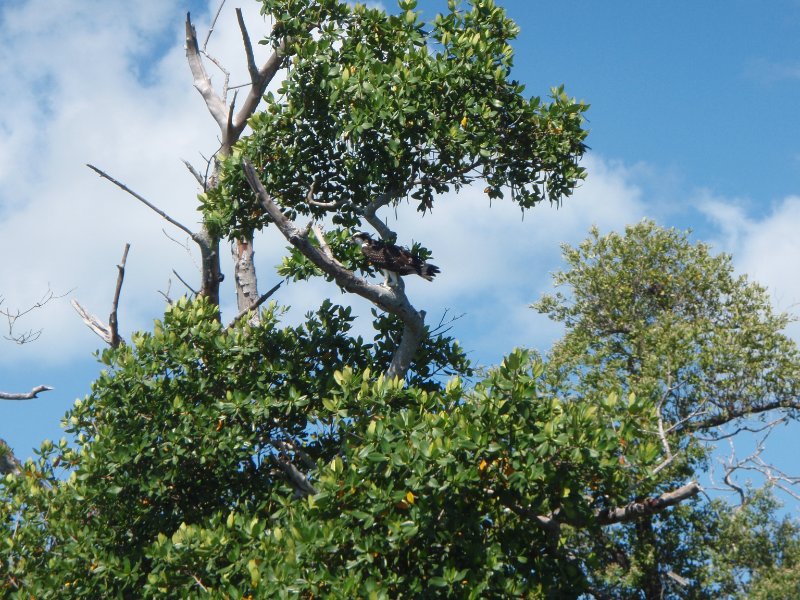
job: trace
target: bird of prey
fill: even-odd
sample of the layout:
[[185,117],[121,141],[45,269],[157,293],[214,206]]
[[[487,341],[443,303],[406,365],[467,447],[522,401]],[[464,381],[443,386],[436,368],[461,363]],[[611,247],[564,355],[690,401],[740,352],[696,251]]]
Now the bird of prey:
[[352,240],[360,245],[362,252],[370,264],[380,269],[386,277],[385,283],[390,286],[400,285],[399,276],[415,274],[429,281],[440,271],[439,267],[428,263],[413,254],[407,249],[385,241],[373,239],[368,232],[358,232],[352,236]]

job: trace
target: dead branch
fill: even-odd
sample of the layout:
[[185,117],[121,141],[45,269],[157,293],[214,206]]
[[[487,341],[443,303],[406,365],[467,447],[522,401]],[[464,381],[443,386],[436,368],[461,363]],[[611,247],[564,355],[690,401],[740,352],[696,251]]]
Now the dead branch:
[[185,26],[186,56],[194,81],[194,87],[199,91],[205,102],[208,109],[220,128],[224,132],[227,119],[227,111],[223,99],[215,93],[209,76],[204,67],[199,48],[195,29],[190,20],[190,13],[187,13]]
[[311,229],[315,235],[320,245],[321,249],[330,260],[341,267],[343,266],[335,257],[332,251],[325,238],[320,226],[316,225],[312,225]]
[[[48,287],[47,292],[36,302],[24,310],[18,308],[13,313],[11,310],[1,309],[0,314],[6,317],[8,324],[8,334],[3,336],[7,340],[12,341],[20,345],[32,342],[38,339],[42,333],[42,329],[34,330],[28,330],[21,334],[14,334],[14,328],[18,320],[34,310],[41,308],[53,300],[63,298],[74,290],[70,290],[63,294],[56,294]],[[0,296],[0,306],[4,299]]]
[[121,189],[134,197],[167,221],[182,230],[195,240],[196,234],[187,227],[171,217],[146,199],[100,169],[91,164],[86,165],[103,178],[107,179]]
[[[661,512],[671,506],[675,505],[699,494],[703,490],[697,482],[691,482],[681,487],[656,497],[629,503],[623,507],[600,510],[596,510],[592,518],[593,523],[601,526],[627,522],[643,518]],[[511,510],[520,516],[530,520],[552,535],[559,535],[562,524],[581,528],[592,524],[584,520],[559,519],[560,515],[558,511],[549,515],[536,514],[514,502],[504,502]]]
[[595,512],[595,518],[600,525],[607,525],[631,521],[660,512],[669,507],[680,503],[699,494],[702,489],[698,482],[691,482],[681,487],[654,498],[649,498],[639,502],[633,502],[621,508],[603,510]]
[[397,236],[376,214],[378,209],[390,203],[396,196],[397,192],[386,192],[377,196],[363,211],[363,215],[365,219],[376,231],[382,239],[392,242],[396,240]]
[[303,473],[298,470],[292,463],[278,456],[272,455],[272,461],[283,470],[295,491],[298,496],[303,497],[316,494],[316,490]]
[[242,11],[240,8],[236,8],[236,14],[240,30],[243,40],[247,62],[248,70],[252,82],[257,81],[259,76],[258,69],[256,65],[251,40],[244,21]]
[[186,233],[200,247],[202,264],[202,282],[200,294],[208,299],[215,306],[219,306],[219,284],[224,278],[221,272],[219,257],[219,239],[211,235],[205,226],[198,232],[194,232],[170,216],[140,195],[93,165],[89,164],[87,166],[125,191],[147,206],[166,220]]
[[90,329],[112,348],[116,348],[124,343],[124,339],[119,336],[117,313],[122,284],[124,279],[125,266],[130,245],[126,243],[120,264],[117,265],[118,273],[111,311],[109,318],[109,324],[107,325],[96,316],[92,314],[75,299],[71,300],[71,304],[84,322]]
[[190,162],[185,159],[181,159],[183,163],[199,184],[205,192],[206,188],[206,182],[203,177],[195,168]]
[[0,391],[0,400],[25,400],[36,399],[38,394],[46,391],[50,391],[54,389],[53,387],[42,385],[40,385],[33,388],[31,391],[23,393],[12,393]]
[[118,267],[118,274],[112,306],[112,310],[109,317],[109,327],[111,336],[110,345],[113,348],[118,347],[122,341],[119,335],[118,326],[118,316],[117,318],[119,300],[124,277],[126,260],[130,247],[130,243],[126,243],[121,261]]
[[282,280],[261,296],[249,306],[245,309],[241,311],[237,315],[228,326],[229,329],[233,327],[240,319],[256,309],[260,306],[276,292],[284,282],[286,280]]
[[292,220],[286,217],[263,186],[254,168],[247,159],[243,159],[243,167],[247,180],[259,199],[261,205],[286,239],[308,259],[325,273],[333,278],[339,287],[367,299],[384,311],[397,315],[404,323],[403,338],[394,355],[385,375],[390,378],[405,376],[424,333],[424,312],[416,310],[410,303],[403,290],[370,284],[339,264],[335,259],[331,259],[322,249],[315,246],[308,238],[308,228],[304,231],[299,229]]
[[316,189],[317,181],[315,180],[312,184],[307,194],[306,199],[307,204],[318,207],[323,208],[330,210],[337,208],[340,204],[336,201],[324,202],[314,200],[314,196]]
[[223,8],[227,0],[222,0],[209,27],[209,29],[203,43],[203,52],[206,52],[207,48],[210,38],[213,33]]
[[171,269],[173,273],[178,279],[192,294],[196,296],[198,295],[198,291],[192,288],[179,274],[175,269]]
[[72,298],[71,304],[75,310],[87,326],[106,343],[110,345],[112,338],[109,326],[94,315],[90,313],[76,300]]
[[[241,11],[237,9],[237,17],[240,21],[240,27],[243,37],[251,80],[251,88],[241,108],[234,116],[233,105],[226,107],[225,97],[216,94],[203,64],[195,29],[191,22],[189,12],[186,21],[186,55],[194,80],[194,85],[203,98],[210,113],[217,123],[222,133],[222,148],[229,148],[237,141],[262,98],[266,88],[280,69],[283,59],[286,45],[285,41],[278,45],[269,58],[259,69],[255,69],[255,60],[252,54],[252,45],[241,15]],[[202,54],[213,60],[205,51],[205,46]],[[226,72],[223,67],[214,61],[220,69]]]

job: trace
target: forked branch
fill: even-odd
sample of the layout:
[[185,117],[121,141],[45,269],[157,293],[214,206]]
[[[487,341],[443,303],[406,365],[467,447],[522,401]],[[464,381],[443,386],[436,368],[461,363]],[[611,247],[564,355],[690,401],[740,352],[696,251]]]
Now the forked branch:
[[261,205],[287,241],[297,248],[304,256],[325,273],[333,278],[342,289],[361,296],[385,311],[398,316],[404,324],[403,338],[393,357],[385,376],[391,378],[404,377],[416,352],[424,332],[424,312],[418,311],[413,307],[402,289],[385,287],[371,284],[344,267],[334,258],[328,255],[323,248],[315,246],[308,237],[310,227],[303,230],[299,229],[293,221],[284,215],[269,193],[264,188],[254,168],[247,159],[243,159],[243,167],[246,178],[259,199]]
[[118,327],[118,307],[124,276],[127,257],[130,248],[130,244],[126,243],[121,261],[117,266],[118,273],[108,326],[97,317],[89,312],[73,298],[71,304],[87,326],[111,347],[116,348],[125,342],[119,334]]

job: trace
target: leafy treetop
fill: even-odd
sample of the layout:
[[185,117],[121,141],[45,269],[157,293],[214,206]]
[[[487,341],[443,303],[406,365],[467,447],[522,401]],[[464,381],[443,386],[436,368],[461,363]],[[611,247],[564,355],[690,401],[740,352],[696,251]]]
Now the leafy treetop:
[[270,221],[246,183],[240,164],[243,154],[255,165],[266,188],[294,218],[297,214],[318,216],[331,211],[334,224],[355,227],[366,212],[410,195],[421,211],[432,210],[435,195],[479,179],[486,180],[488,198],[500,198],[506,189],[524,210],[546,199],[557,203],[570,194],[585,171],[576,163],[585,150],[582,114],[588,106],[569,98],[561,88],[554,89],[552,102],[523,98],[524,86],[510,78],[513,54],[510,44],[519,29],[492,0],[471,0],[469,10],[450,0],[447,13],[438,15],[429,26],[422,22],[414,0],[401,0],[399,15],[333,0],[266,0],[263,10],[278,19],[270,37],[263,42],[284,48],[287,75],[276,95],[267,94],[263,111],[251,117],[252,134],[239,142],[220,172],[220,186],[200,197],[205,218],[214,231],[236,235],[262,228]]

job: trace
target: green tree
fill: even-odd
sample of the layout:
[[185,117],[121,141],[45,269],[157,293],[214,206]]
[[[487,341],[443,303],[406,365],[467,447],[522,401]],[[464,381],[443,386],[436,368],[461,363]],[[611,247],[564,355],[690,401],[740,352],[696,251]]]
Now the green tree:
[[[584,151],[583,106],[556,88],[551,102],[524,98],[522,86],[510,79],[514,25],[492,1],[448,2],[448,11],[423,25],[412,0],[401,0],[398,15],[332,0],[262,0],[276,27],[266,40],[274,54],[260,69],[254,63],[248,35],[242,26],[253,88],[238,113],[211,89],[191,22],[187,20],[187,56],[196,84],[223,133],[219,163],[201,195],[202,231],[191,235],[203,252],[203,274],[199,297],[175,301],[150,331],[119,339],[115,310],[105,331],[110,347],[98,355],[106,369],[64,418],[74,442],[43,443],[38,457],[2,478],[0,573],[4,593],[13,598],[360,597],[566,598],[617,590],[614,569],[632,594],[649,589],[658,520],[691,517],[701,487],[693,479],[708,453],[696,433],[758,411],[787,406],[785,400],[738,396],[705,415],[692,407],[705,399],[658,388],[655,353],[670,350],[650,331],[629,371],[615,365],[616,381],[603,375],[616,356],[602,351],[603,337],[570,337],[582,315],[576,300],[565,340],[544,363],[533,352],[516,350],[469,386],[472,368],[456,341],[426,326],[424,312],[414,308],[402,285],[376,285],[358,275],[374,270],[348,241],[353,231],[371,226],[384,240],[397,238],[377,214],[410,195],[422,212],[435,209],[436,195],[482,179],[491,198],[507,194],[525,210],[546,199],[559,203],[585,175],[576,162]],[[282,309],[273,304],[254,314],[267,295],[257,296],[240,263],[235,278],[241,312],[230,324],[222,324],[218,304],[220,239],[229,239],[241,251],[263,229],[285,238],[291,247],[278,272],[288,279],[323,277],[373,303],[376,336],[370,342],[352,333],[352,309],[325,301],[298,326],[281,325]],[[776,391],[793,389],[794,347],[774,329],[782,325],[753,293],[748,313],[763,340],[779,340],[786,354],[767,377]],[[714,368],[729,365],[730,377],[762,365],[761,354],[731,354],[715,340],[718,351],[707,356]],[[672,297],[652,288],[651,315],[632,314],[635,332],[645,331]],[[772,571],[754,570],[758,586],[781,585],[794,564],[789,557]],[[692,271],[712,299],[713,263],[697,263]],[[288,69],[278,94],[259,98],[279,65]],[[687,557],[707,567],[714,555],[678,540]],[[597,301],[615,303],[616,286],[598,287]],[[695,314],[681,308],[670,322],[680,327]],[[782,537],[770,529],[769,540],[794,540],[791,527]],[[674,252],[691,254],[692,247],[679,239]],[[325,216],[334,225],[324,233],[316,222]],[[616,249],[635,253],[635,239]],[[426,259],[431,251],[419,245],[412,250]],[[249,121],[253,134],[240,137]]]
[[[647,220],[626,228],[624,234],[601,235],[596,229],[578,247],[563,247],[567,269],[554,275],[554,283],[566,290],[542,298],[534,307],[566,326],[565,334],[548,355],[547,385],[553,394],[563,394],[577,402],[601,403],[610,394],[633,395],[652,410],[654,421],[636,442],[660,457],[649,478],[632,482],[631,494],[652,494],[669,488],[708,469],[717,441],[750,431],[766,435],[773,426],[798,417],[800,382],[800,355],[794,342],[782,333],[790,316],[773,312],[766,289],[734,273],[730,255],[713,255],[706,244],[689,242],[688,233],[662,228]],[[722,504],[705,505],[699,501],[653,519],[620,527],[598,541],[584,540],[591,556],[606,556],[606,565],[593,574],[598,591],[613,597],[648,598],[687,597],[686,583],[699,591],[696,597],[718,597],[717,581],[705,584],[703,572],[709,561],[719,567],[720,555],[704,549],[710,542],[723,548],[727,542],[724,529],[736,521]],[[748,462],[729,466],[720,477],[748,503],[749,496],[735,478],[735,468],[760,469],[759,455],[753,455]],[[737,568],[758,570],[754,555],[740,554]],[[623,427],[627,417],[620,411],[616,418]],[[772,470],[771,479],[780,484],[779,472]],[[773,560],[775,551],[763,555]]]

